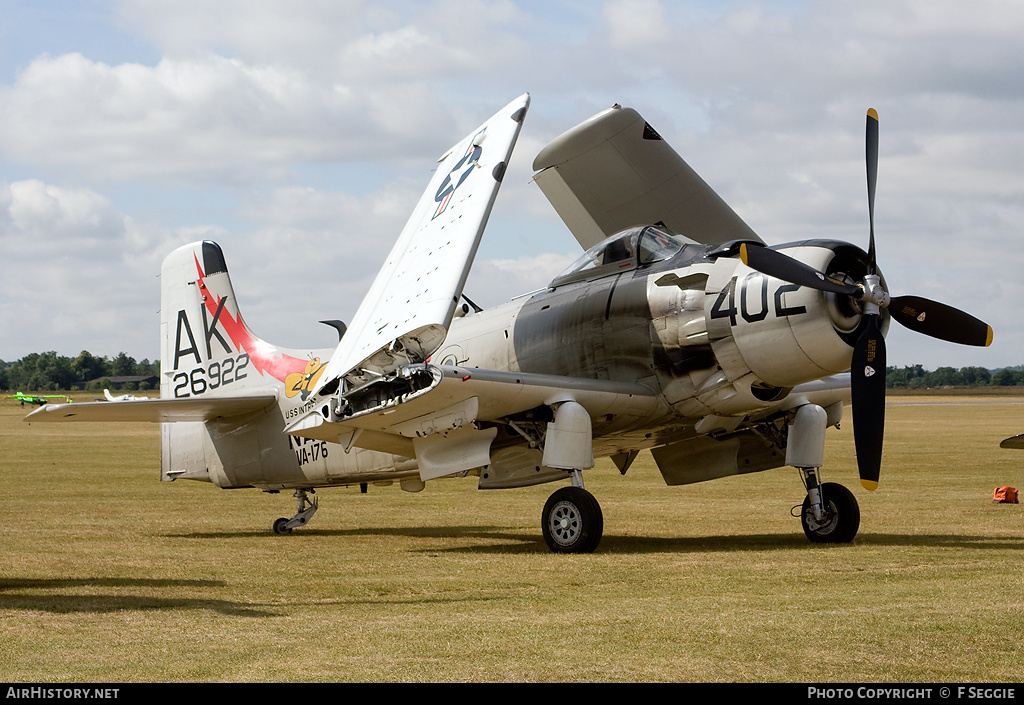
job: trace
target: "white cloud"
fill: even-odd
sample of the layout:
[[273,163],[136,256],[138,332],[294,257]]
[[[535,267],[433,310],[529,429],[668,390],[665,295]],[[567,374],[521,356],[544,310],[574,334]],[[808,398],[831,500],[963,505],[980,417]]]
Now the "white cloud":
[[967,38],[981,38],[987,41],[993,38],[1018,39],[1024,29],[1024,7],[1011,0],[1000,0],[975,4],[967,4],[950,0],[938,2],[926,0],[910,0],[902,3],[885,3],[869,4],[870,14],[862,15],[861,29],[868,29],[898,40],[908,40],[922,38],[958,39]]
[[640,51],[647,51],[670,37],[669,26],[666,22],[660,0],[613,0],[604,4],[602,9],[609,33],[611,46],[621,49]]
[[[106,65],[76,54],[35,59],[13,86],[0,91],[0,101],[6,107],[0,116],[0,146],[15,158],[28,162],[56,164],[92,178],[119,179],[168,175],[205,177],[222,174],[239,179],[277,171],[295,161],[352,160],[376,156],[393,156],[409,146],[407,119],[381,105],[376,112],[372,95],[356,100],[344,86],[314,84],[303,73],[272,66],[255,66],[213,55],[187,60],[164,59],[153,68],[137,64]],[[429,98],[417,104],[415,90],[408,96],[420,114],[432,114]]]
[[81,188],[61,188],[32,179],[3,185],[3,202],[6,207],[5,227],[0,233],[6,252],[22,254],[29,253],[47,258],[55,256],[66,256],[111,240],[124,230],[124,219],[112,207],[108,199],[94,192]]
[[6,256],[0,259],[0,329],[17,334],[5,335],[4,355],[13,360],[30,352],[53,350],[70,356],[85,348],[98,355],[115,355],[123,350],[136,357],[157,357],[158,263],[178,234],[144,229],[115,209],[107,198],[88,189],[60,186],[29,180],[0,185],[0,243]]
[[367,2],[363,0],[302,0],[295,2],[236,0],[212,3],[195,0],[124,0],[116,4],[122,23],[154,41],[167,56],[178,57],[204,51],[240,59],[246,63],[285,66],[309,73],[328,83],[339,82],[366,87],[383,80],[448,80],[454,72],[467,74],[501,65],[512,43],[518,43],[517,31],[529,17],[512,1],[468,2],[464,0],[442,0],[438,2]]
[[566,254],[542,253],[538,255],[527,255],[510,259],[477,259],[465,289],[467,295],[476,303],[484,308],[499,304],[518,296],[536,291],[547,286],[551,280],[567,268],[575,260],[578,253],[570,255]]

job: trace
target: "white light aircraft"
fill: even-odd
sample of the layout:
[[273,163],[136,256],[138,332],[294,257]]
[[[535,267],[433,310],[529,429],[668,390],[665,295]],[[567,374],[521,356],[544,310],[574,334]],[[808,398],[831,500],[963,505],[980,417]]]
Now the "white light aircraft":
[[640,452],[649,451],[669,486],[790,465],[798,469],[806,490],[800,520],[812,542],[851,542],[860,526],[858,502],[845,486],[820,480],[826,429],[839,423],[845,403],[852,403],[857,459],[863,486],[873,490],[878,482],[883,432],[886,331],[891,319],[926,335],[967,345],[989,345],[990,327],[961,311],[914,296],[891,297],[875,261],[874,212],[878,115],[869,110],[867,126],[869,249],[824,238],[768,247],[636,112],[616,104],[547,144],[534,161],[535,180],[586,252],[545,289],[485,311],[461,305],[464,283],[529,105],[528,94],[514,100],[442,156],[433,178],[348,327],[335,350],[287,350],[258,339],[242,320],[220,246],[206,240],[173,251],[162,265],[160,399],[44,405],[27,421],[149,421],[162,423],[162,480],[193,479],[228,488],[253,487],[272,492],[294,489],[297,514],[273,522],[278,534],[305,525],[316,509],[315,488],[396,483],[412,492],[439,478],[472,476],[482,490],[564,482],[542,509],[542,534],[552,552],[593,552],[602,537],[603,517],[597,500],[583,487],[583,473],[608,456],[624,474]]
[[104,388],[104,392],[105,400],[109,402],[134,401],[140,398],[133,395],[128,394],[120,395],[115,397],[107,388]]

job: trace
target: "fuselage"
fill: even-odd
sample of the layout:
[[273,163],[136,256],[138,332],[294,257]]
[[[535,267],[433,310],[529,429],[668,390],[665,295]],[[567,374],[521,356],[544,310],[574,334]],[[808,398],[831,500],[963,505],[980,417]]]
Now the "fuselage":
[[[693,433],[696,424],[718,425],[724,430],[790,406],[793,387],[848,370],[860,314],[849,301],[769,277],[744,266],[737,258],[717,255],[717,247],[684,243],[669,255],[643,262],[643,228],[637,228],[610,238],[590,251],[548,287],[489,310],[454,319],[447,339],[433,359],[445,364],[644,384],[657,394],[661,402],[651,416],[629,419],[594,419],[595,453],[602,455],[653,447]],[[786,252],[830,275],[856,276],[863,266],[864,252],[843,242],[815,241],[792,245]],[[614,249],[621,260],[603,253]],[[626,249],[616,243],[627,239]]]
[[[592,415],[594,455],[615,457],[706,435],[736,433],[808,400],[803,384],[849,370],[852,338],[861,318],[848,301],[756,273],[720,247],[698,245],[654,228],[635,228],[598,244],[548,287],[487,310],[454,317],[445,340],[428,362],[439,366],[527,373],[642,385],[652,396],[644,406]],[[413,452],[391,453],[282,433],[287,424],[309,411],[308,384],[331,350],[283,351],[305,361],[305,367],[278,381],[264,374],[261,381],[277,389],[280,402],[242,422],[164,425],[164,476],[211,481],[222,487],[252,486],[276,489],[400,481],[410,491],[423,488]],[[820,241],[788,246],[787,253],[830,275],[856,277],[864,259],[862,251],[846,244]],[[177,368],[164,371],[165,380],[182,380],[177,387],[165,384],[165,397],[188,392],[216,366],[220,376],[224,364],[205,360],[201,344],[184,348],[180,331],[164,354]],[[502,427],[493,449],[526,446],[527,440]],[[216,349],[218,320],[203,313],[207,352]],[[835,403],[833,389],[821,403]],[[645,243],[656,237],[657,248]]]

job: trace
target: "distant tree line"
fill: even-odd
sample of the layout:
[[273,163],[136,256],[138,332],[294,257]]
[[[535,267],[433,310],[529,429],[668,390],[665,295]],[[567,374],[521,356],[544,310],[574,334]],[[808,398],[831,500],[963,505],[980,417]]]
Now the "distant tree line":
[[0,390],[11,391],[68,391],[78,389],[100,389],[113,386],[109,380],[126,377],[141,377],[154,379],[124,382],[120,388],[132,390],[159,389],[159,362],[145,359],[140,362],[123,352],[112,358],[95,356],[84,350],[75,358],[60,356],[53,351],[43,353],[32,353],[13,363],[0,362]]
[[[95,356],[84,350],[74,359],[51,352],[33,353],[13,363],[0,362],[0,391],[66,391],[78,389],[102,389],[113,378],[134,377],[148,377],[156,379],[123,383],[122,388],[132,390],[159,389],[159,361],[142,360],[138,362],[123,351],[113,358]],[[919,389],[941,387],[1024,386],[1024,366],[1011,367],[992,370],[981,367],[941,367],[933,371],[925,370],[921,364],[900,368],[887,366],[886,383],[887,388]]]
[[961,368],[941,367],[933,371],[925,370],[921,364],[901,368],[887,367],[886,386],[892,388],[920,389],[942,387],[1014,386],[1024,385],[1024,367],[1020,366],[991,370],[981,367],[965,367]]

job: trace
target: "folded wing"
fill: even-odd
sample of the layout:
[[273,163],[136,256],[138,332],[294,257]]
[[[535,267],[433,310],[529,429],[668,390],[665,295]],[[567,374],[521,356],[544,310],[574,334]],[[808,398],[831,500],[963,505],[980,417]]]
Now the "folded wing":
[[537,155],[533,165],[536,182],[584,249],[588,249],[608,236],[634,226],[660,223],[694,241],[706,244],[716,244],[738,239],[760,241],[755,233],[661,137],[634,109],[615,106],[578,125],[555,139]]
[[425,360],[440,346],[446,335],[529,104],[528,93],[517,98],[444,154],[427,188],[351,322],[344,337],[321,376],[318,390],[333,386],[345,375],[357,379],[389,372],[397,366]]

